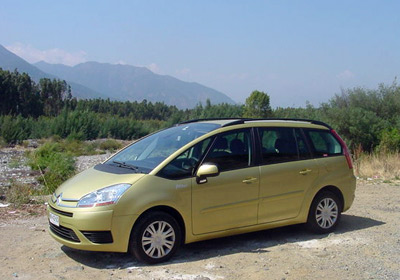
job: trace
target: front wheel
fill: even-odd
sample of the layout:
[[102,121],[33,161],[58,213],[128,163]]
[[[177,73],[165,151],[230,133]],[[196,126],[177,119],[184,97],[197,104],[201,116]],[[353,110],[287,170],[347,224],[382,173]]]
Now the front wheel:
[[341,202],[335,194],[331,192],[327,191],[323,191],[316,196],[313,201],[309,213],[307,223],[307,228],[313,232],[322,234],[332,232],[337,226],[340,220],[341,216],[341,208],[342,210]]
[[170,215],[163,212],[152,212],[141,218],[135,226],[132,232],[130,242],[130,250],[138,260],[152,264],[163,262],[171,258],[179,247],[181,242],[181,232],[178,222]]

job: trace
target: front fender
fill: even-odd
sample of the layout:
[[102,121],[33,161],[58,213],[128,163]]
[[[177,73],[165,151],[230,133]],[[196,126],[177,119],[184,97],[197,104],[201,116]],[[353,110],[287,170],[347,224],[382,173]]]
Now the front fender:
[[159,206],[165,206],[175,209],[181,216],[186,228],[190,228],[191,222],[191,178],[189,178],[178,180],[170,180],[153,175],[146,175],[129,189],[120,199],[114,209],[114,216],[136,215],[140,217],[143,213],[152,208]]

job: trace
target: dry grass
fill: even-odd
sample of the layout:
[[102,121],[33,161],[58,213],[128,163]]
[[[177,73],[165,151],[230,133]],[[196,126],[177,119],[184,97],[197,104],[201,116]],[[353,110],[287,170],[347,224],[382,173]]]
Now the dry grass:
[[355,157],[354,163],[355,171],[355,175],[361,178],[367,178],[387,180],[400,180],[400,153],[386,153],[382,152],[369,154],[360,152],[360,153],[355,152]]
[[31,199],[32,192],[32,188],[33,187],[28,184],[26,184],[14,181],[11,181],[11,185],[7,192],[6,193],[6,199],[7,201],[12,203],[17,207],[22,206],[20,205],[25,204],[30,203]]

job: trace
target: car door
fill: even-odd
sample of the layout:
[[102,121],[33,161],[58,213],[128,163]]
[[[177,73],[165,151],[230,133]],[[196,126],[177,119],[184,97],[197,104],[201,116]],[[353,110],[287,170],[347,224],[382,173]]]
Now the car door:
[[303,202],[304,196],[307,190],[311,187],[318,176],[318,165],[311,157],[308,147],[301,130],[297,128],[276,127],[258,128],[262,150],[262,163],[260,166],[260,202],[258,214],[258,223],[264,223],[293,218],[298,215]]
[[251,128],[231,131],[218,135],[202,163],[212,163],[218,166],[220,172],[218,176],[212,177],[208,177],[207,180],[200,182],[194,178],[192,184],[192,225],[194,234],[202,234],[257,224],[258,193],[259,191],[259,171],[258,167],[254,166],[254,146],[252,132]]

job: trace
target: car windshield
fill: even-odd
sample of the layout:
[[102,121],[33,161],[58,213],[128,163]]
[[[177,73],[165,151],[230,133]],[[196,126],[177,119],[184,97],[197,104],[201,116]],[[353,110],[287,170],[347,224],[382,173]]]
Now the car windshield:
[[191,123],[181,125],[163,130],[142,139],[134,143],[108,160],[105,164],[114,165],[123,168],[127,168],[139,172],[147,173],[151,171],[165,159],[173,153],[188,143],[205,134],[220,127],[220,124],[202,123]]

